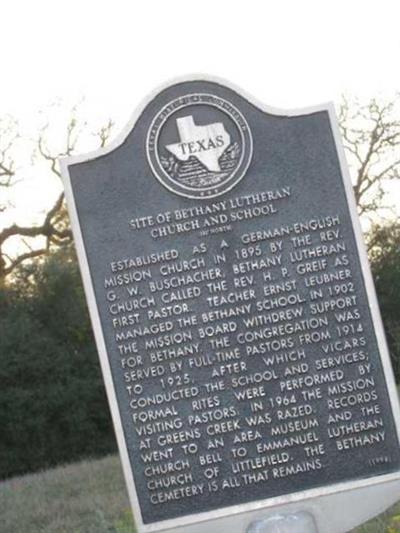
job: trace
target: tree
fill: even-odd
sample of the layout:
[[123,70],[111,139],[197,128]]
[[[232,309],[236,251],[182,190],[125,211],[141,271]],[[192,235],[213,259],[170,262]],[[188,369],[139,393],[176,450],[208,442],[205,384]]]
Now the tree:
[[[13,273],[20,264],[46,254],[53,249],[67,245],[72,242],[72,233],[70,228],[65,203],[64,192],[60,183],[60,191],[56,199],[38,224],[21,225],[13,223],[0,229],[0,284],[8,276]],[[76,108],[74,108],[67,126],[62,149],[53,153],[48,147],[47,136],[48,124],[42,128],[35,142],[36,148],[36,153],[48,166],[47,172],[57,179],[61,178],[58,162],[59,157],[71,155],[76,151],[82,130],[87,124],[79,121],[76,116]],[[17,175],[18,166],[10,153],[18,135],[8,135],[9,139],[0,150],[0,187],[12,187],[16,180],[24,178]],[[110,120],[93,134],[97,141],[97,147],[104,147],[111,133],[113,122]],[[21,248],[17,254],[13,256],[6,252],[8,243],[14,238],[19,238],[25,249]],[[4,212],[8,206],[0,203],[0,211]],[[38,238],[42,238],[40,245]]]
[[380,307],[382,315],[394,370],[398,381],[400,377],[400,267],[400,223],[396,221],[393,223],[389,223],[373,226],[370,232],[368,240],[371,264]]
[[72,246],[65,246],[41,260],[20,266],[15,270],[16,282],[0,288],[0,332],[0,380],[1,384],[0,403],[0,479],[88,457],[101,456],[114,451],[116,447],[109,410],[106,401],[104,388],[76,260]]
[[[400,122],[399,97],[397,96],[389,102],[384,102],[373,99],[366,104],[361,104],[356,100],[343,99],[339,114],[339,121],[345,149],[354,183],[354,192],[360,215],[367,217],[385,209],[390,209],[391,205],[385,205],[385,185],[388,181],[400,178]],[[60,192],[39,223],[24,225],[14,224],[4,225],[0,232],[0,283],[13,273],[20,264],[46,254],[51,250],[71,243],[72,237],[65,206],[64,193],[60,185]],[[87,123],[78,119],[76,106],[66,126],[63,146],[56,150],[48,149],[48,124],[42,128],[35,142],[36,151],[41,160],[47,162],[47,172],[59,179],[58,157],[70,155],[76,151],[85,151],[78,143],[82,133],[87,127]],[[19,166],[11,151],[19,138],[15,122],[9,117],[0,121],[0,189],[9,188],[24,177],[20,175]],[[113,123],[110,119],[106,124],[93,133],[99,147],[104,147],[110,136]],[[8,243],[17,237],[24,246],[12,257],[7,251]],[[0,215],[7,209],[7,205],[0,199]]]
[[[0,122],[0,190],[6,188],[11,187],[15,176],[15,163],[10,153],[13,145],[18,135],[16,129],[17,125],[16,122],[9,117],[4,117]],[[0,202],[0,213],[6,210],[6,205]]]
[[366,104],[361,104],[356,100],[350,101],[344,97],[340,108],[339,117],[340,128],[344,146],[353,179],[354,194],[360,215],[365,217],[376,216],[379,211],[392,210],[393,206],[385,204],[386,196],[385,186],[390,181],[400,179],[400,98],[398,94],[390,102],[383,102],[373,98]]

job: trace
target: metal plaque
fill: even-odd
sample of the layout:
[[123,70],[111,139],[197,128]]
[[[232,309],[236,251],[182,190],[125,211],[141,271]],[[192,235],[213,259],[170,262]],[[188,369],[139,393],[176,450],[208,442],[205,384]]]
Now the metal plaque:
[[320,531],[325,531],[315,508],[305,508],[302,503],[347,494],[400,479],[399,416],[396,391],[351,189],[331,104],[295,113],[265,108],[226,84],[205,78],[175,82],[150,97],[115,143],[95,153],[62,160],[65,187],[85,288],[125,473],[139,531],[156,531],[184,526],[186,531],[201,531],[206,520],[217,520],[221,532],[233,515],[245,515],[244,526],[277,506],[290,504],[314,515]]

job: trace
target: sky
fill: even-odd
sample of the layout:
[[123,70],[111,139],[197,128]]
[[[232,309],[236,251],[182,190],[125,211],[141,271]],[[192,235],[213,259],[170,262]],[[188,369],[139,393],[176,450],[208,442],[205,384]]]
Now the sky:
[[144,96],[156,86],[175,76],[196,72],[203,72],[228,78],[271,105],[297,107],[335,98],[343,90],[366,93],[399,87],[400,75],[399,62],[400,42],[399,21],[400,9],[397,1],[311,1],[203,0],[199,3],[180,0],[114,1],[110,2],[73,0],[43,1],[2,0],[3,25],[0,33],[2,77],[0,111],[28,115],[57,97],[77,99],[84,94],[96,110],[120,117],[130,112]]
[[[111,1],[71,0],[43,1],[2,0],[0,42],[1,55],[0,116],[11,115],[18,120],[21,136],[34,139],[40,127],[49,122],[49,140],[56,146],[64,132],[67,118],[73,105],[79,104],[79,112],[92,130],[111,117],[116,123],[114,134],[127,122],[134,109],[148,93],[174,77],[196,73],[204,73],[228,79],[268,105],[284,108],[300,108],[328,101],[339,102],[342,92],[365,99],[378,94],[390,96],[400,89],[400,2],[387,0],[373,1],[327,0],[321,1],[203,0],[199,2],[184,0],[115,0]],[[29,164],[32,155],[26,146],[21,145],[19,157],[25,179],[16,186],[12,194],[14,207],[4,215],[0,227],[14,219],[20,221],[38,220],[57,195],[61,184],[47,174],[40,164],[34,170]],[[88,150],[83,142],[82,151]]]

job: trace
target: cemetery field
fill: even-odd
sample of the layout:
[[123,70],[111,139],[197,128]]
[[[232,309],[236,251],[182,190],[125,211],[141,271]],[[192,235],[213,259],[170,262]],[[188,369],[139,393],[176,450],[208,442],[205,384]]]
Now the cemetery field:
[[[101,459],[82,462],[0,482],[0,501],[1,533],[135,533],[121,468],[118,456],[111,456]],[[354,533],[400,533],[400,503],[382,516],[357,529]]]

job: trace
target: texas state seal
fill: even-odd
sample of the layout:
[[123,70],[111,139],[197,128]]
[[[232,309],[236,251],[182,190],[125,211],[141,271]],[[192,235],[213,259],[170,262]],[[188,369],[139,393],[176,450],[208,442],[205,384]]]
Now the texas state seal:
[[220,195],[232,189],[244,176],[252,158],[252,136],[247,122],[242,113],[232,104],[224,99],[212,94],[195,93],[179,97],[171,101],[162,108],[153,119],[147,135],[146,146],[148,161],[155,176],[166,188],[175,193],[190,198],[206,199]]

